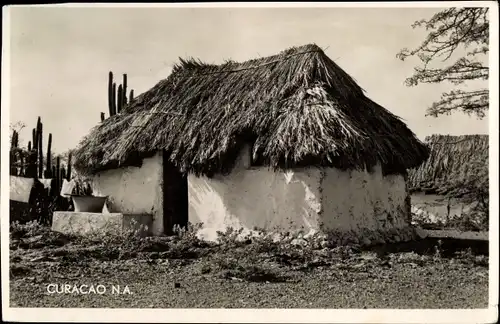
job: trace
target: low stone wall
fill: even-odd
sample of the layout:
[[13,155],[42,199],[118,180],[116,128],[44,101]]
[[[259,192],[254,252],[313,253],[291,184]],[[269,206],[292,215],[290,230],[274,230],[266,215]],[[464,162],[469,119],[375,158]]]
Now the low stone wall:
[[152,230],[153,216],[146,214],[133,214],[111,213],[106,214],[100,213],[70,212],[59,212],[54,212],[52,226],[51,230],[67,234],[74,234],[83,235],[96,232],[114,234],[119,234],[126,230],[140,230],[142,235],[150,235]]

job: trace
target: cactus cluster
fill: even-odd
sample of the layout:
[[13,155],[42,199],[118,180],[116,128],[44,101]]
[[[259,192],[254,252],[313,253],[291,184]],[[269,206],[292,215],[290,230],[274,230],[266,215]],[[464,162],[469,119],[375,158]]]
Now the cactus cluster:
[[[127,100],[127,74],[123,74],[123,83],[117,86],[113,79],[113,72],[110,71],[108,77],[108,108],[110,117],[119,113],[123,110],[125,106],[133,100],[134,92],[132,88]],[[101,111],[101,123],[105,118],[105,113]]]
[[49,132],[47,149],[45,157],[43,150],[43,125],[39,116],[36,127],[32,129],[32,141],[29,140],[27,150],[24,154],[16,154],[24,150],[18,149],[19,141],[19,136],[18,132],[14,131],[11,143],[11,174],[35,178],[55,179],[56,190],[61,187],[63,179],[71,180],[71,164],[72,156],[71,152],[69,153],[67,170],[60,166],[60,158],[58,155],[56,166],[52,166],[52,134]]
[[72,156],[71,151],[68,156],[67,170],[61,164],[61,157],[57,155],[55,164],[52,159],[52,134],[49,133],[47,150],[45,157],[43,150],[43,125],[39,116],[35,127],[32,131],[32,140],[28,142],[27,149],[19,147],[19,135],[17,131],[13,132],[11,141],[10,160],[10,175],[39,179],[43,178],[48,179],[52,179],[49,191],[38,181],[36,181],[31,191],[29,201],[29,220],[37,220],[43,224],[50,225],[52,212],[55,210],[69,210],[71,201],[59,195],[64,179],[71,180],[71,164]]

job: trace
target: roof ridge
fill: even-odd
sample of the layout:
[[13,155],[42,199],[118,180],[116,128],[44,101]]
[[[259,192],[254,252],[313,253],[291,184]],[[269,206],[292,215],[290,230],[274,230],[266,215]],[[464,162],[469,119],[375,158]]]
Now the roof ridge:
[[[227,73],[233,73],[247,70],[256,69],[264,66],[273,64],[287,60],[295,56],[302,55],[315,52],[321,53],[323,51],[319,50],[310,50],[308,51],[300,52],[287,55],[287,56],[268,62],[253,66],[244,68],[240,68],[235,70],[229,70],[217,71],[206,73],[194,73],[193,72],[194,76],[190,76],[193,78],[216,74]],[[243,62],[235,62],[235,63],[240,65],[250,61],[253,61],[251,60]],[[267,57],[270,58],[274,56],[280,56],[280,54],[269,56]],[[219,67],[223,66],[225,64],[220,64]]]

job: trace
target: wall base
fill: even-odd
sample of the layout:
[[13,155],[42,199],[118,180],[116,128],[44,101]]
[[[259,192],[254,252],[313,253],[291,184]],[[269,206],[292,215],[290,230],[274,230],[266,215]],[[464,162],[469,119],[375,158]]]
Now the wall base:
[[422,235],[417,228],[410,226],[404,226],[406,227],[373,230],[367,229],[362,229],[359,231],[348,231],[346,232],[330,231],[326,233],[326,241],[328,246],[360,245],[365,247],[377,245],[396,243],[412,241],[421,238]]
[[[323,248],[327,247],[331,248],[339,246],[350,246],[355,245],[365,247],[387,244],[413,241],[425,238],[428,234],[421,229],[411,225],[398,228],[382,229],[375,230],[363,229],[356,231],[320,230],[310,229],[308,233],[301,230],[283,232],[279,231],[272,231],[266,232],[244,229],[242,230],[237,239],[246,240],[253,237],[270,237],[275,242],[289,242],[294,245],[318,245]],[[217,241],[216,237],[206,235],[202,228],[197,234],[198,238],[208,241]],[[237,232],[238,228],[233,230]]]
[[63,212],[59,211],[53,213],[52,230],[67,234],[72,234],[83,235],[92,233],[119,234],[127,230],[140,230],[140,235],[150,235],[152,229],[153,219],[152,215],[144,214],[133,214],[111,213],[106,214],[100,213],[72,212]]

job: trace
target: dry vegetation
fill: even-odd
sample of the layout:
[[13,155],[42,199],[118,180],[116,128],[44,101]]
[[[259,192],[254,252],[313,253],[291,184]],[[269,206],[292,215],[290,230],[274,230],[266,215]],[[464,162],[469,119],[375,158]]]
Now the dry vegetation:
[[489,140],[488,135],[463,135],[459,136],[441,135],[433,135],[425,139],[426,144],[430,147],[430,155],[428,159],[417,168],[410,171],[408,179],[410,188],[415,191],[420,190],[434,191],[439,194],[449,194],[453,196],[465,195],[473,191],[482,189],[487,196],[489,181]]
[[[307,244],[293,245],[293,235],[275,242],[270,235],[238,240],[236,232],[230,230],[220,234],[218,243],[209,243],[197,240],[194,229],[180,231],[175,236],[141,238],[132,231],[122,236],[96,234],[83,237],[63,235],[33,223],[26,225],[12,224],[11,229],[10,253],[11,303],[12,307],[206,307],[290,307],[371,308],[384,307],[407,308],[453,308],[486,307],[488,298],[488,256],[469,249],[459,251],[438,242],[423,242],[391,250],[386,248],[363,250],[357,246],[324,248],[314,242],[315,238],[303,239]],[[133,294],[114,296],[106,295],[48,294],[45,287],[50,283],[83,284],[128,285]]]
[[425,142],[430,147],[430,156],[420,167],[410,170],[408,177],[409,186],[411,191],[442,195],[444,201],[435,203],[447,204],[448,199],[458,202],[475,205],[469,213],[450,220],[446,226],[458,228],[462,230],[488,230],[489,222],[489,135],[463,135],[459,136],[441,135],[434,135],[426,138]]

